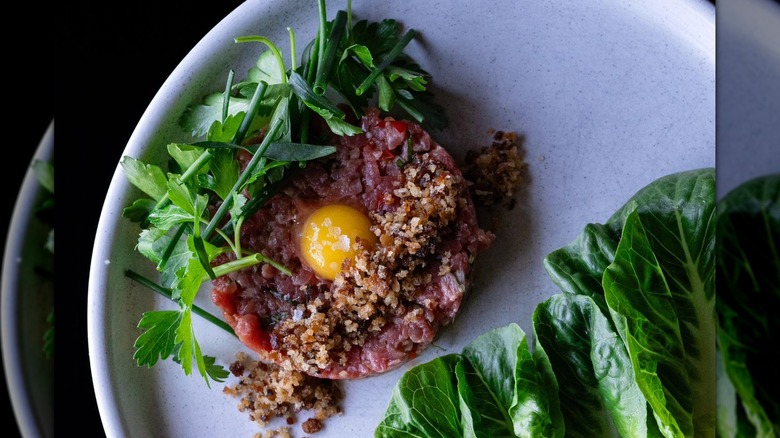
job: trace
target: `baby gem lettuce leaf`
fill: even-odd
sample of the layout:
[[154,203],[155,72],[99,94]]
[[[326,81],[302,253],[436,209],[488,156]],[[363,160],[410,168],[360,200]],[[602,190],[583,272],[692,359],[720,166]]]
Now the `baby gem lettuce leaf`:
[[383,420],[376,432],[376,436],[404,436],[408,437],[425,436],[461,436],[461,423],[459,411],[457,384],[454,380],[455,367],[461,359],[458,355],[446,355],[431,361],[405,374],[393,389],[390,403]]
[[647,236],[636,212],[627,217],[622,238],[614,261],[607,269],[604,276],[604,290],[616,328],[627,348],[637,383],[654,409],[655,415],[660,419],[666,436],[693,436],[691,378],[686,368],[684,343],[680,331],[680,319],[668,317],[677,313],[664,275],[650,247]]
[[453,437],[529,437],[533,436],[562,437],[564,432],[559,403],[557,384],[544,350],[539,345],[531,352],[524,332],[515,323],[483,334],[466,347],[461,354],[446,355],[411,369],[401,378],[393,390],[390,403],[383,419],[375,432],[375,437],[409,437],[430,436]]
[[745,436],[780,437],[780,398],[775,388],[776,367],[774,362],[766,358],[777,352],[780,318],[777,313],[780,308],[780,174],[771,174],[747,181],[724,196],[718,206],[717,234],[718,238],[717,304],[719,321],[718,340],[720,365],[718,401],[718,435],[725,437],[741,437]]
[[[583,406],[565,407],[567,430],[594,426],[581,415],[588,412],[587,405],[600,401],[616,428],[626,436],[643,427],[642,401],[632,399],[634,406],[628,411],[626,402],[616,402],[620,392],[604,391],[603,384],[621,385],[628,391],[640,390],[656,423],[647,422],[647,435],[655,435],[655,428],[665,436],[713,436],[715,424],[715,240],[715,170],[707,168],[668,175],[653,182],[638,192],[604,224],[589,224],[573,243],[551,253],[545,258],[545,266],[550,276],[566,295],[589,297],[591,301],[569,298],[552,298],[534,315],[534,324],[541,333],[543,323],[547,332],[539,340],[551,354],[551,361],[564,393]],[[577,301],[582,317],[573,311],[560,309],[560,300]],[[581,396],[576,387],[592,388],[588,396]],[[626,412],[638,414],[633,424],[627,422]],[[561,340],[576,346],[576,350],[559,345]],[[599,348],[591,355],[589,367],[586,352],[592,348]],[[553,336],[557,333],[570,333],[565,337]],[[615,381],[603,382],[605,376]]]
[[634,370],[624,343],[614,329],[611,322],[590,296],[563,293],[555,295],[537,306],[533,315],[534,329],[539,342],[545,346],[560,386],[560,402],[567,426],[567,436],[584,438],[615,436],[635,437],[660,436],[651,412],[634,376]]

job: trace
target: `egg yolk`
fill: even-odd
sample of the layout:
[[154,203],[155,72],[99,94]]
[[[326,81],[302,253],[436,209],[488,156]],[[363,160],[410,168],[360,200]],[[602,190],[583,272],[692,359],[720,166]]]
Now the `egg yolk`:
[[341,270],[343,261],[356,255],[358,251],[357,238],[368,248],[372,247],[378,239],[370,230],[370,221],[367,216],[358,210],[346,205],[335,204],[321,207],[313,212],[304,223],[301,236],[301,252],[305,261],[318,276],[330,280],[334,280]]

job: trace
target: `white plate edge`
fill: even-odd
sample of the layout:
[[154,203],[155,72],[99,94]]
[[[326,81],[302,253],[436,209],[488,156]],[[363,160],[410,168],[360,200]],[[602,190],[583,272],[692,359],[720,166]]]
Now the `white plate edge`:
[[17,306],[17,276],[6,275],[17,270],[17,257],[24,245],[24,239],[20,238],[26,236],[34,200],[42,190],[32,169],[31,164],[35,159],[46,160],[52,157],[54,140],[54,121],[52,120],[47,127],[28,166],[18,195],[15,202],[4,250],[2,284],[2,295],[0,305],[2,312],[0,318],[2,335],[1,339],[4,373],[14,415],[21,434],[25,437],[37,437],[42,435],[40,421],[33,412],[32,402],[25,388],[24,371],[19,360],[13,360],[21,354],[17,345],[18,333],[16,327],[17,315],[14,311]]

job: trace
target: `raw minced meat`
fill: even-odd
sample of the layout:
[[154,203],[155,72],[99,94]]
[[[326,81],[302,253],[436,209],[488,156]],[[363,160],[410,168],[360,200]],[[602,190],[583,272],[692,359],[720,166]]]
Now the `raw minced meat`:
[[[314,376],[334,379],[362,377],[384,372],[414,357],[431,344],[440,328],[453,322],[469,287],[475,256],[489,245],[493,236],[479,228],[467,182],[450,154],[416,123],[380,117],[378,110],[368,109],[362,121],[363,134],[347,137],[331,137],[337,153],[310,163],[285,188],[243,224],[241,238],[243,246],[273,259],[293,271],[289,277],[269,265],[256,266],[215,279],[212,298],[242,341],[264,359]],[[355,256],[344,261],[339,275],[332,281],[319,277],[300,255],[301,225],[314,210],[327,204],[346,204],[368,216],[377,244],[362,246]]]

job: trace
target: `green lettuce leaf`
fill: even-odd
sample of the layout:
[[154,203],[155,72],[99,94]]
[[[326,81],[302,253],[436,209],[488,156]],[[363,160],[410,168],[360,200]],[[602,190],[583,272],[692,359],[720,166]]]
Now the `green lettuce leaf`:
[[446,355],[416,367],[413,372],[406,372],[393,389],[390,402],[382,421],[375,432],[375,437],[417,437],[422,436],[447,437],[460,436],[460,428],[458,399],[456,383],[453,379],[455,365],[462,359],[457,355]]
[[776,312],[780,305],[780,174],[771,174],[747,181],[724,196],[718,206],[717,234],[718,238],[717,303],[719,324],[718,331],[718,344],[722,369],[719,384],[724,389],[718,392],[719,413],[718,422],[718,434],[725,437],[740,436],[780,437],[780,399],[776,390],[774,363],[766,358],[779,346],[780,320]]
[[[709,168],[677,173],[660,178],[639,191],[603,224],[588,224],[574,242],[547,255],[543,264],[552,280],[564,293],[589,297],[606,318],[603,337],[618,335],[629,357],[618,359],[622,370],[633,369],[635,381],[650,406],[657,425],[648,424],[648,435],[657,427],[666,436],[713,436],[715,427],[715,336],[716,332],[714,287],[715,241],[715,184],[714,169]],[[587,367],[587,341],[556,338],[556,334],[588,331],[587,318],[573,323],[572,314],[562,319],[551,319],[552,311],[565,315],[549,306],[546,331],[541,337],[541,344],[551,352],[554,370],[566,384],[592,389],[590,393],[577,399],[583,406],[565,406],[567,421],[581,421],[584,405],[607,407],[613,402],[607,394],[597,393],[602,405],[595,404],[593,375],[589,372],[567,373],[561,367],[576,364]],[[621,413],[608,410],[615,428],[634,426],[620,425]],[[578,352],[572,353],[569,346],[553,347],[553,340],[578,346]],[[604,367],[603,358],[590,357],[593,367]],[[633,410],[639,413],[641,402]],[[575,324],[570,328],[561,326]]]
[[567,436],[584,437],[630,436],[634,437],[659,436],[645,398],[634,379],[634,369],[622,340],[613,328],[611,321],[590,296],[558,293],[538,305],[533,314],[533,322],[536,336],[540,344],[544,345],[560,386],[560,401],[567,428]]
[[636,381],[648,399],[666,436],[693,436],[693,397],[691,389],[691,379],[687,371],[685,359],[685,347],[680,330],[680,321],[677,317],[673,299],[664,275],[653,253],[638,214],[634,212],[628,216],[615,260],[607,269],[604,276],[605,295],[617,330],[626,346],[635,372]]
[[412,368],[404,374],[393,390],[390,402],[382,421],[375,432],[375,437],[410,437],[429,436],[452,437],[524,437],[529,436],[560,437],[564,434],[563,421],[559,405],[557,383],[544,350],[539,345],[531,352],[524,332],[514,323],[483,334],[465,347],[462,354],[449,354]]

